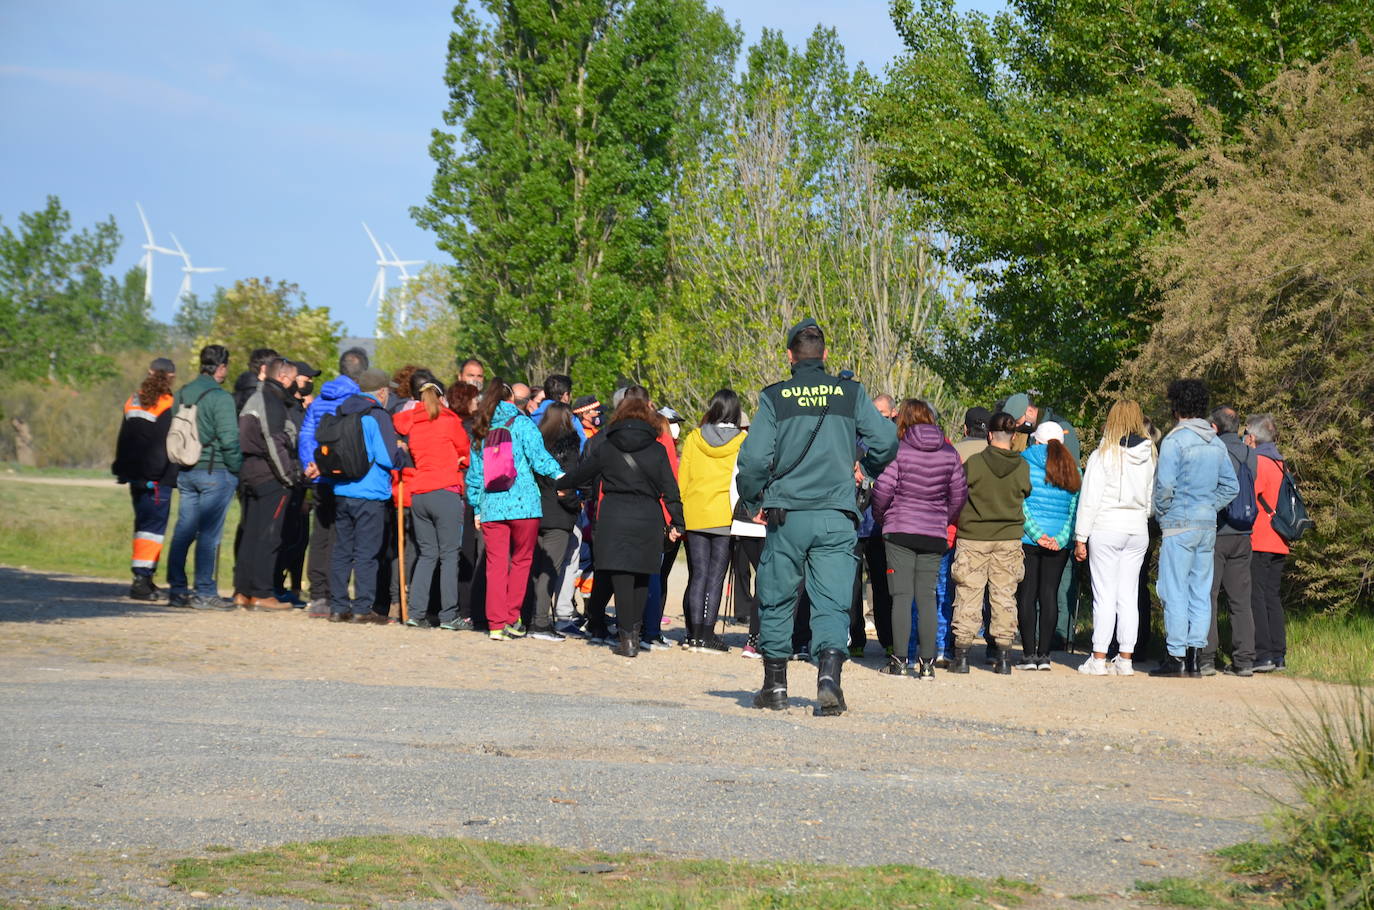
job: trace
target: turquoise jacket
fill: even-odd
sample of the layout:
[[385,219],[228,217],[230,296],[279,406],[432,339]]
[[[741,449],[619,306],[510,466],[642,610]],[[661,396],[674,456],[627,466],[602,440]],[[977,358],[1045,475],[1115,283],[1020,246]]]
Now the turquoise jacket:
[[493,428],[503,427],[514,417],[509,429],[512,436],[517,477],[509,491],[489,492],[484,489],[483,454],[484,444],[473,443],[466,479],[467,498],[477,521],[499,521],[541,518],[543,514],[541,494],[535,478],[536,473],[556,480],[565,472],[545,448],[542,436],[532,420],[509,402],[498,403],[491,424]]
[[1048,445],[1034,445],[1022,452],[1022,457],[1028,464],[1031,481],[1031,493],[1023,502],[1025,521],[1022,542],[1028,545],[1038,545],[1041,536],[1048,536],[1055,539],[1061,548],[1065,547],[1072,537],[1079,494],[1069,492],[1048,482],[1046,478],[1046,464],[1048,453]]

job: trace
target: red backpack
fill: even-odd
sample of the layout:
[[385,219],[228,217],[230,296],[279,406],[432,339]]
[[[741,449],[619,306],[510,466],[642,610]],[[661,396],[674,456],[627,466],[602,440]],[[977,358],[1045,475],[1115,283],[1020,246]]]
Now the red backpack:
[[483,447],[483,469],[484,489],[488,492],[503,492],[508,490],[514,485],[517,475],[513,436],[510,429],[519,416],[518,414],[499,427],[492,427],[487,434]]

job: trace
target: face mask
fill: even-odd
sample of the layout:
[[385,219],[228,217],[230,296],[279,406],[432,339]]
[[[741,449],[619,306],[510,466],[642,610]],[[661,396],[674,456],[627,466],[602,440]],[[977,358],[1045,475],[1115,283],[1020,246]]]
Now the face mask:
[[297,390],[297,397],[302,398],[302,399],[313,394],[314,386],[313,380],[308,380],[304,385]]
[[676,441],[679,437],[680,431],[680,425],[676,423],[670,423],[669,430],[672,438]]

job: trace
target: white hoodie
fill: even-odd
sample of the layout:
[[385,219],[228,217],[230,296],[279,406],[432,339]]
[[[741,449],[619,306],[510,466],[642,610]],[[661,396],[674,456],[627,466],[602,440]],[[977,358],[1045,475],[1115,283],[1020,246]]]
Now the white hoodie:
[[1129,448],[1114,447],[1109,453],[1104,441],[1089,457],[1084,474],[1078,506],[1074,537],[1077,541],[1085,542],[1093,532],[1112,531],[1133,535],[1148,534],[1148,519],[1152,511],[1154,482],[1156,464],[1151,440],[1138,438]]

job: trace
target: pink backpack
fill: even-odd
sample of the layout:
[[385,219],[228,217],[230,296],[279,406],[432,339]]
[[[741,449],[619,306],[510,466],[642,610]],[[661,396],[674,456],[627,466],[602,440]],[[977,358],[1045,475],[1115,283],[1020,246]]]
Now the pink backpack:
[[510,429],[519,415],[515,415],[502,426],[491,428],[486,437],[483,448],[483,467],[484,489],[488,492],[503,492],[509,490],[514,484],[517,476],[513,437]]

